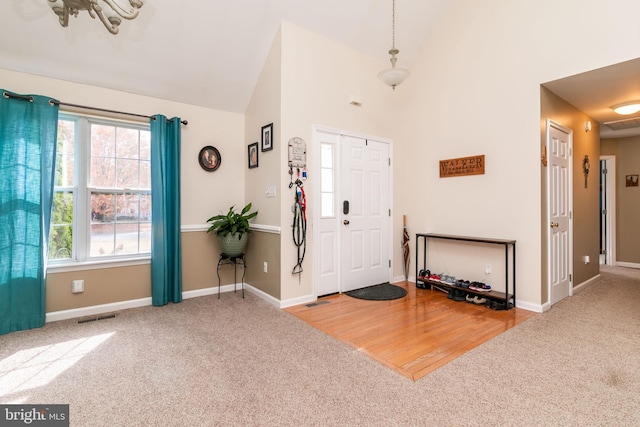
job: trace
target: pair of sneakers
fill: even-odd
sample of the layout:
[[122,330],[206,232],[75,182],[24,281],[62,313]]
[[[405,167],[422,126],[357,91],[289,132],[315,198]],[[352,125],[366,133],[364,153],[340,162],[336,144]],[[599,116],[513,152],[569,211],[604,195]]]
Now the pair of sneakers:
[[448,292],[447,297],[449,299],[451,299],[458,302],[465,301],[466,297],[467,297],[467,293],[460,289],[455,289],[451,288]]
[[418,279],[423,280],[429,280],[429,279],[431,275],[430,270],[427,270],[423,269],[419,271],[418,275]]
[[508,310],[512,308],[513,308],[513,304],[511,301],[505,302],[506,301],[493,300],[489,300],[486,304],[487,307],[492,309],[495,310]]
[[445,284],[455,286],[456,282],[456,280],[455,276],[445,275],[441,275],[440,278],[440,282]]
[[466,297],[466,302],[471,303],[477,305],[484,305],[488,302],[486,298],[475,295],[468,294]]
[[469,286],[469,289],[477,291],[481,291],[486,292],[491,291],[491,286],[481,282],[471,282]]

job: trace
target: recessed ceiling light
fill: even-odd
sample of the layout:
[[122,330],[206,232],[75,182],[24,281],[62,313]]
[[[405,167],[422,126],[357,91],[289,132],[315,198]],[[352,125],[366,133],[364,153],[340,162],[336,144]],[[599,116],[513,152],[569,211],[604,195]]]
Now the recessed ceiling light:
[[627,102],[615,105],[611,107],[617,114],[624,115],[628,115],[633,114],[640,111],[640,101],[630,101],[632,102]]

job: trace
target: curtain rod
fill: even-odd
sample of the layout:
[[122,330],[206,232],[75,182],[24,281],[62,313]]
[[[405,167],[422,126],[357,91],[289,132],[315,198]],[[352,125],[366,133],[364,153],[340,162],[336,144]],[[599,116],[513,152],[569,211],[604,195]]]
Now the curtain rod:
[[[154,117],[146,115],[125,112],[95,107],[87,106],[76,104],[63,102],[51,99],[48,101],[53,105],[66,106],[97,111],[126,115],[145,118],[152,119],[156,120]],[[6,99],[11,97],[26,100],[33,103],[33,96],[28,96],[16,94],[5,91],[4,90],[3,95]],[[188,125],[188,120],[180,120],[183,125]]]

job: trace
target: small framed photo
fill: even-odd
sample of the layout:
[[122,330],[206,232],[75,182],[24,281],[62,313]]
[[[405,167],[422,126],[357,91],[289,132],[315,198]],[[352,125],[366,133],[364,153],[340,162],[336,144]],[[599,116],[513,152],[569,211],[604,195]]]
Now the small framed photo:
[[261,152],[269,151],[273,149],[273,123],[268,124],[262,127]]
[[639,180],[638,182],[639,176],[639,175],[635,174],[637,175],[626,175],[626,187],[635,187],[639,186]]
[[216,170],[220,167],[221,163],[221,156],[219,152],[215,147],[211,146],[204,146],[200,151],[198,156],[199,164],[205,171],[212,172]]
[[248,167],[249,169],[258,167],[258,142],[256,142],[249,145],[248,146]]

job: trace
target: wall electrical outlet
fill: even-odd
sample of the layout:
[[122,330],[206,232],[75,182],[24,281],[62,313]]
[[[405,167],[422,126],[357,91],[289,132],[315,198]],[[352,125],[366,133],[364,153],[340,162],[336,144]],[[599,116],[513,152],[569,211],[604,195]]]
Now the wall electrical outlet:
[[80,293],[84,292],[84,280],[73,280],[72,283],[72,287],[71,289],[72,293]]
[[486,264],[485,267],[485,274],[491,274],[492,272],[492,265],[490,264]]

